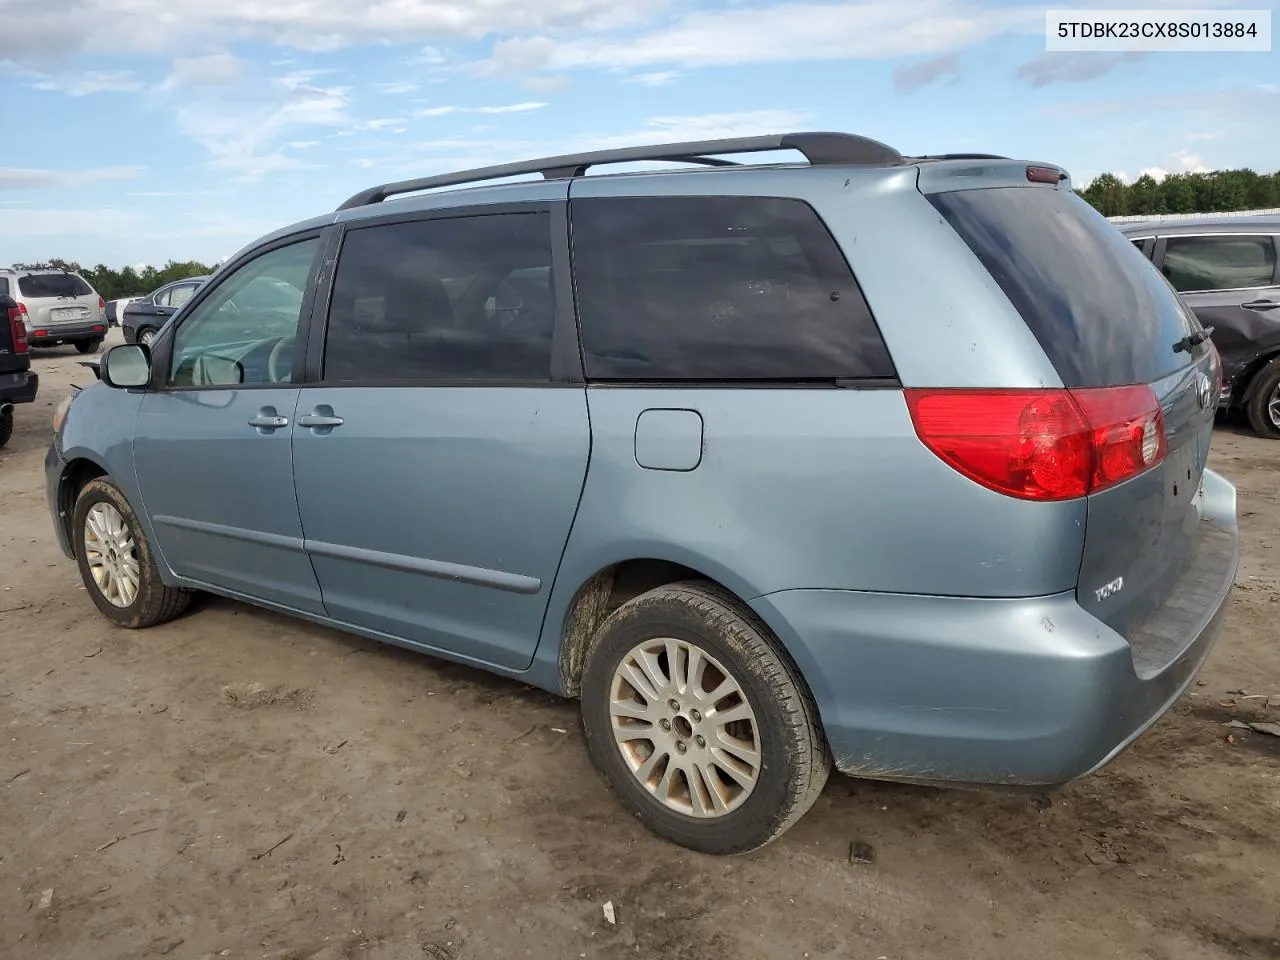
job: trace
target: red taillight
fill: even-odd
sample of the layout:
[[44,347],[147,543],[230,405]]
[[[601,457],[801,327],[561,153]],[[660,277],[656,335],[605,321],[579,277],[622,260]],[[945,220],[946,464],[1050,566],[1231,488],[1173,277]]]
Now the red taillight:
[[105,301],[100,295],[98,303],[100,311],[105,311]]
[[1072,499],[1093,493],[1129,479],[1159,463],[1167,453],[1163,416],[1154,394],[1146,385],[1109,388],[1066,390],[907,390],[906,399],[918,435],[928,448],[955,469],[991,490],[1022,499],[1046,501]]
[[22,317],[26,313],[24,304],[14,307],[10,307],[7,312],[14,346],[14,353],[29,353],[29,346],[25,324]]

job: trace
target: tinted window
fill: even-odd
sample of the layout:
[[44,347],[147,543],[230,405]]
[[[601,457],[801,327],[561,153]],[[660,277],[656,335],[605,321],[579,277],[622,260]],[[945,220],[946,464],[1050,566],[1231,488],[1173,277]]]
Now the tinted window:
[[[170,382],[176,386],[216,386],[236,384],[288,383],[292,381],[292,365],[302,301],[319,240],[310,239],[263,253],[221,279],[217,287],[185,316],[175,334]],[[293,296],[283,300],[277,290],[283,286],[293,291]]]
[[587,377],[602,379],[699,380],[822,380],[894,376],[893,364],[857,285],[837,245],[814,211],[802,201],[776,198],[672,198],[578,199],[571,204],[574,265]]
[[1270,237],[1221,236],[1167,237],[1162,271],[1178,291],[1203,291],[1272,286],[1277,253]]
[[80,277],[74,274],[64,273],[60,274],[38,274],[25,276],[18,278],[18,290],[23,297],[35,299],[43,298],[74,297],[86,296],[92,293],[91,287]]
[[542,213],[515,213],[415,221],[351,229],[343,242],[334,283],[325,347],[324,380],[331,382],[391,382],[548,381],[555,307],[551,276],[550,218]]
[[8,278],[0,277],[0,295],[9,295],[10,291]]
[[1069,388],[1151,382],[1191,362],[1187,354],[1175,352],[1172,346],[1199,325],[1145,256],[1098,213],[1070,191],[1025,187],[963,190],[931,195],[930,200],[978,257],[1020,313]]

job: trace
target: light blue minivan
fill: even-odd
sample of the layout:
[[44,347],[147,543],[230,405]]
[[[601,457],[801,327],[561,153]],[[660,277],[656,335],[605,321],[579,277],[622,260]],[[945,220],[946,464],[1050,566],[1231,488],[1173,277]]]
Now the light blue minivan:
[[[1208,335],[1145,257],[1077,196],[1060,168],[982,155],[907,156],[862,136],[816,133],[657,146],[547,159],[372,187],[331,213],[276,232],[242,251],[202,286],[150,344],[120,344],[104,354],[96,382],[59,409],[46,469],[55,531],[101,613],[125,628],[149,627],[181,615],[193,590],[209,591],[492,671],[580,700],[592,758],[627,808],[659,835],[705,853],[745,853],[775,839],[812,804],[833,768],[849,775],[944,784],[1055,786],[1104,765],[1172,705],[1209,655],[1239,556],[1234,488],[1206,467],[1221,367]],[[655,160],[684,168],[587,176],[592,166]]]

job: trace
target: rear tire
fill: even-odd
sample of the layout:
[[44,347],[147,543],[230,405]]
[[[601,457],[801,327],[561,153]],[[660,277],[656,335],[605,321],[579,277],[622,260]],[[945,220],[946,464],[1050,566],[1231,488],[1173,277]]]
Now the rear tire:
[[98,352],[102,344],[102,339],[95,339],[87,341],[79,341],[75,343],[75,347],[78,353],[83,354],[93,354]]
[[1256,374],[1249,388],[1252,392],[1252,398],[1244,407],[1251,427],[1258,435],[1271,439],[1280,439],[1280,357],[1276,357]]
[[14,427],[14,414],[12,412],[5,414],[0,414],[0,448],[4,447],[10,439],[12,435]]
[[676,844],[707,854],[743,854],[764,846],[786,831],[816,800],[830,772],[831,760],[812,700],[797,670],[760,619],[724,589],[706,582],[686,581],[659,587],[622,605],[602,625],[587,656],[582,685],[582,715],[588,746],[595,765],[626,807],[652,832]]
[[79,494],[73,516],[72,535],[77,561],[85,588],[102,614],[117,625],[131,629],[142,629],[172,620],[184,612],[191,599],[190,591],[166,586],[161,579],[151,548],[136,514],[121,491],[107,478],[99,478],[88,483]]
[[151,328],[143,328],[138,331],[136,338],[136,342],[144,345],[151,346],[156,337],[156,331]]

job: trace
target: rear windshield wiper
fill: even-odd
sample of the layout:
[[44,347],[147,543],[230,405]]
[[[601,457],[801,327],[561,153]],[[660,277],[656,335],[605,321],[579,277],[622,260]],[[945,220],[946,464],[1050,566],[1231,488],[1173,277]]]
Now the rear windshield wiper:
[[1192,349],[1208,340],[1214,332],[1215,327],[1209,326],[1204,328],[1200,331],[1194,332],[1174,343],[1173,348],[1174,352],[1186,352],[1190,353]]

